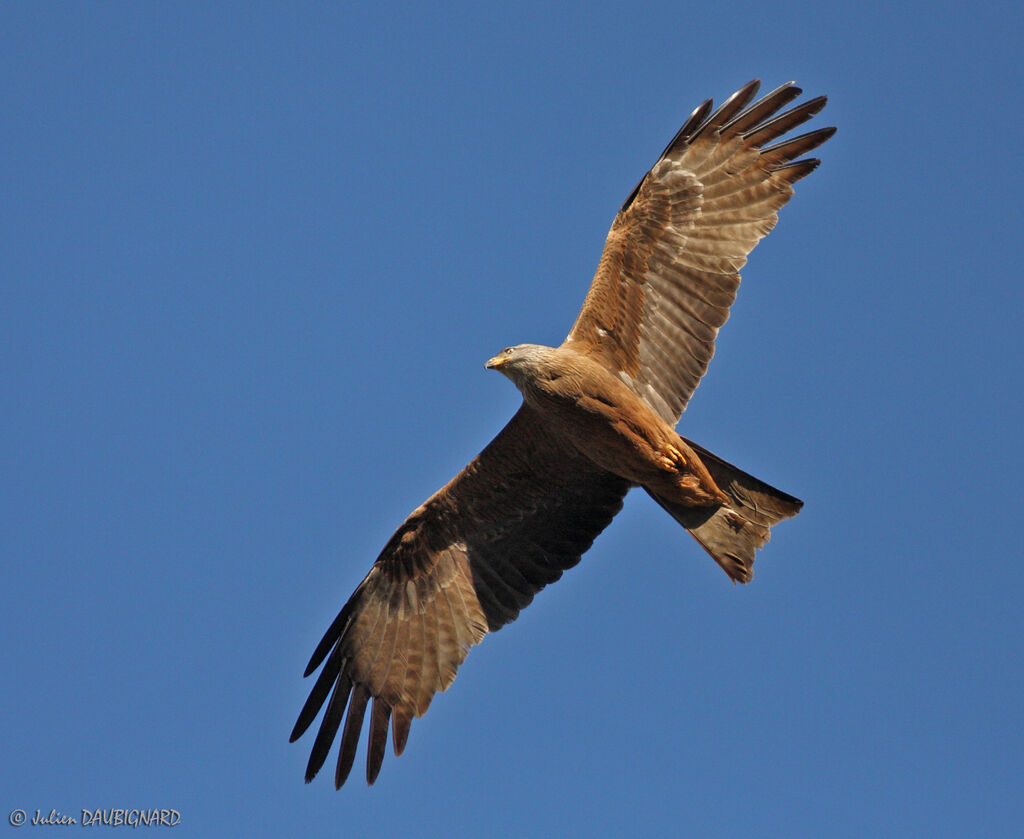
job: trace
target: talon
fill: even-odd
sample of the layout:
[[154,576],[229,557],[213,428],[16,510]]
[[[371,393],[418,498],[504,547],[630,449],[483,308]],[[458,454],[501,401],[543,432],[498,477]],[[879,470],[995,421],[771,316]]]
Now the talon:
[[670,457],[665,459],[669,465],[676,465],[687,466],[687,461],[683,453],[673,445],[671,443],[666,447]]

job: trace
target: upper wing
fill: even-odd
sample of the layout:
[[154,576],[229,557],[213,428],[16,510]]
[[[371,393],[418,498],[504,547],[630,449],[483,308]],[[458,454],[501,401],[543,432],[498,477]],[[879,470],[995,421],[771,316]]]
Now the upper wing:
[[551,438],[525,404],[492,442],[461,473],[418,508],[395,533],[318,645],[305,672],[307,676],[327,659],[290,737],[293,742],[308,728],[331,692],[305,774],[308,783],[323,765],[348,703],[335,778],[336,788],[345,781],[353,762],[368,699],[373,697],[366,776],[372,784],[383,760],[390,717],[396,756],[404,749],[412,717],[424,715],[435,693],[450,686],[471,645],[515,618],[539,590],[573,566],[621,508],[629,482],[601,470]]
[[594,280],[566,343],[599,357],[616,372],[669,423],[676,423],[709,364],[719,327],[726,321],[740,281],[739,271],[753,247],[777,222],[777,211],[792,197],[792,184],[812,171],[820,162],[815,159],[795,160],[827,140],[836,129],[825,128],[767,146],[824,108],[826,97],[815,98],[775,117],[778,112],[802,92],[790,82],[748,106],[760,86],[756,79],[737,92],[711,115],[711,99],[695,110],[654,166],[631,193],[612,224]]

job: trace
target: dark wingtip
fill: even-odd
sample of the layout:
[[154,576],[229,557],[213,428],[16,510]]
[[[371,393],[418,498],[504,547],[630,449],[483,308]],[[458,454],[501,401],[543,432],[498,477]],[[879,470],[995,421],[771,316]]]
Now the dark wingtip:
[[357,684],[352,691],[342,736],[341,745],[335,775],[335,788],[340,789],[347,779],[352,767],[361,730],[366,706],[369,699],[369,693],[364,684]]
[[389,721],[391,713],[390,707],[378,697],[374,697],[372,702],[366,772],[367,784],[372,785],[379,774],[386,750]]
[[365,582],[359,586],[336,617],[316,647],[305,669],[303,677],[308,677],[317,669],[334,647],[346,628],[365,584]]
[[811,115],[817,114],[826,106],[828,99],[827,95],[820,95],[808,101],[805,106]]
[[821,145],[833,136],[837,131],[837,127],[833,126],[828,126],[816,130],[815,132],[810,132],[808,133],[816,138],[816,145]]
[[349,680],[340,680],[336,683],[316,737],[314,741],[306,771],[307,781],[319,772],[326,760],[340,724],[342,715],[349,698],[352,685]]
[[412,715],[407,706],[399,705],[393,710],[392,723],[393,747],[396,757],[402,754],[406,746],[408,740],[411,724]]
[[718,130],[749,105],[760,88],[760,79],[753,79],[732,94],[705,122],[699,131],[694,136],[698,136],[706,130]]
[[341,647],[337,646],[332,652],[326,665],[314,684],[307,699],[302,708],[291,734],[290,742],[294,742],[305,732],[316,717],[332,689],[337,690],[337,682],[344,665]]
[[776,167],[774,171],[782,174],[790,185],[794,184],[814,171],[821,163],[820,159],[816,158],[808,158]]

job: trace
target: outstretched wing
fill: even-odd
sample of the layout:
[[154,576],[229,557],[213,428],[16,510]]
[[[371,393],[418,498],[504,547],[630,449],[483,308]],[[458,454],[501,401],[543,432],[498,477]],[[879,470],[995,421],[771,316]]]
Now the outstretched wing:
[[718,330],[727,319],[740,281],[739,271],[757,242],[775,226],[778,210],[792,197],[792,185],[819,165],[816,159],[797,160],[833,135],[835,128],[825,128],[769,145],[820,111],[827,101],[823,95],[775,116],[802,91],[790,82],[751,104],[760,84],[756,80],[740,89],[713,113],[711,99],[695,110],[654,166],[631,193],[612,224],[594,280],[566,343],[596,356],[617,373],[668,422],[675,424],[710,363]]
[[624,480],[599,469],[550,436],[525,404],[492,442],[461,473],[418,508],[397,531],[318,645],[305,672],[307,676],[327,660],[294,727],[290,740],[299,738],[327,702],[305,775],[308,783],[323,765],[348,704],[335,777],[339,789],[351,769],[367,704],[372,697],[366,779],[372,784],[383,761],[390,719],[396,756],[405,748],[412,717],[424,715],[435,693],[447,689],[471,646],[516,617],[536,593],[572,567],[616,514],[630,485]]

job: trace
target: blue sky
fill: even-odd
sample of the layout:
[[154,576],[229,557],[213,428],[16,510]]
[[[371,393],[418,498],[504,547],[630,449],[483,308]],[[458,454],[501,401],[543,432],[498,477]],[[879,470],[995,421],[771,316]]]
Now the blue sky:
[[[418,4],[52,3],[6,3],[0,15],[0,335],[0,552],[4,565],[2,820],[11,810],[170,807],[182,813],[175,835],[377,835],[1010,836],[1019,829],[1022,780],[1022,378],[1020,33],[1024,19],[1007,4],[838,4],[814,10],[801,3]],[[559,343],[580,306],[614,211],[693,107],[709,95],[719,100],[756,75],[769,87],[790,79],[831,102],[814,124],[840,127],[773,232],[753,254],[715,359],[679,430],[807,503],[799,518],[777,527],[750,586],[736,587],[647,496],[637,493],[579,566],[538,596],[517,622],[473,650],[453,687],[415,724],[404,756],[388,755],[376,786],[301,782],[311,737],[289,746],[287,736],[310,685],[300,677],[312,648],[402,518],[481,449],[519,404],[515,389],[481,365],[507,343]]]

